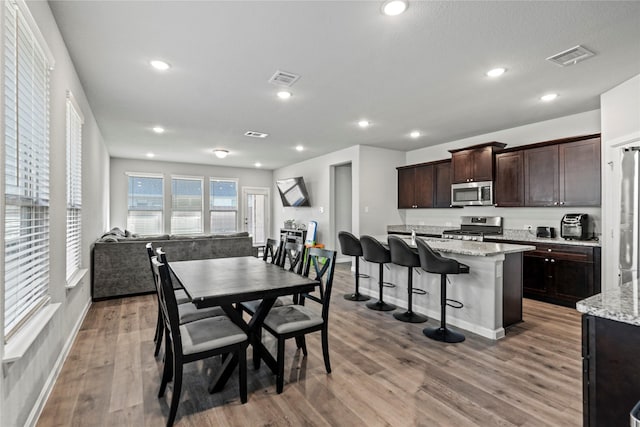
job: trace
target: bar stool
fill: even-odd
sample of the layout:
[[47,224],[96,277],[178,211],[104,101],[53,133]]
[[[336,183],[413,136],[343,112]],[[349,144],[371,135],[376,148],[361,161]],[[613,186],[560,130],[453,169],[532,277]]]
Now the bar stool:
[[359,293],[359,277],[368,277],[370,276],[359,274],[359,259],[363,254],[362,246],[359,239],[349,232],[344,231],[340,231],[338,236],[342,254],[356,257],[355,258],[355,293],[344,294],[344,299],[352,301],[366,301],[370,299],[370,297]]
[[[360,240],[362,246],[364,259],[369,262],[378,263],[379,265],[379,300],[375,302],[370,302],[366,304],[368,308],[379,311],[389,311],[394,310],[396,306],[383,302],[383,288],[385,284],[383,280],[383,274],[384,264],[391,262],[390,253],[389,249],[385,248],[378,240],[373,238],[374,237],[363,235]],[[395,286],[395,285],[388,283],[388,285]]]
[[412,297],[413,293],[425,295],[426,293],[423,289],[413,289],[413,268],[421,266],[419,256],[417,250],[413,249],[400,237],[391,235],[388,238],[391,260],[395,264],[408,267],[408,300],[407,311],[403,313],[394,313],[393,316],[398,320],[410,323],[423,323],[429,319],[425,316],[412,312]]
[[446,325],[446,306],[448,305],[454,308],[462,308],[463,304],[459,301],[451,300],[446,298],[446,288],[447,274],[462,274],[469,273],[469,266],[450,258],[443,257],[435,252],[421,239],[416,239],[420,261],[421,268],[430,273],[440,274],[441,278],[441,316],[439,328],[424,328],[423,334],[432,339],[449,343],[457,343],[465,340],[465,335],[449,330]]

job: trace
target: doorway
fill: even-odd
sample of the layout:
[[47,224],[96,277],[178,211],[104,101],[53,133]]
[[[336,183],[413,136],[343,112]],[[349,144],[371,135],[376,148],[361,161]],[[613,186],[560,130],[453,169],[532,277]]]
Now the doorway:
[[[334,216],[333,220],[334,226],[333,228],[335,247],[339,254],[342,253],[339,246],[338,233],[342,231],[352,232],[353,227],[352,222],[352,163],[346,164],[338,165],[334,167],[333,192],[334,196],[333,205],[334,207],[333,212]],[[343,262],[350,261],[351,257],[339,255],[338,261]]]
[[253,238],[253,246],[261,246],[265,244],[270,227],[270,219],[269,215],[270,209],[270,189],[261,187],[242,187],[242,211],[244,228]]

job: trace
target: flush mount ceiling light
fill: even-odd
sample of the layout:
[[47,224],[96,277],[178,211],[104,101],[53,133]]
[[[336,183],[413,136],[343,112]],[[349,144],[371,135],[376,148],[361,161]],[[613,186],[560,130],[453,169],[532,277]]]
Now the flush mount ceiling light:
[[166,130],[162,127],[160,126],[156,126],[152,128],[153,132],[160,134],[164,133],[165,131]]
[[229,151],[228,150],[220,149],[215,149],[213,152],[216,157],[222,159],[226,157],[229,153]]
[[546,94],[540,97],[540,100],[547,102],[555,100],[558,96],[558,94],[554,93],[548,93],[550,94]]
[[171,68],[170,64],[164,61],[160,60],[152,60],[151,59],[150,64],[154,69],[161,71],[166,71]]
[[244,133],[244,137],[245,136],[257,138],[265,138],[269,135],[266,133],[265,133],[254,131],[248,131]]
[[383,3],[381,10],[384,15],[391,16],[395,16],[403,13],[408,7],[408,2],[405,0],[388,0]]
[[369,126],[370,126],[370,122],[367,120],[361,120],[358,122],[358,126],[362,127],[360,128],[365,128]]
[[155,157],[155,154],[151,152],[147,152],[149,153],[146,153],[146,157],[151,158]]
[[257,162],[253,165],[257,168],[260,168],[262,166],[260,162]]
[[285,100],[290,98],[292,95],[292,93],[287,91],[278,91],[277,94],[278,98]]
[[297,145],[295,148],[296,150],[300,152],[304,150],[304,147],[301,145]]
[[421,135],[422,134],[418,131],[413,131],[410,133],[410,137],[416,139],[414,138],[419,138]]
[[500,76],[506,72],[506,69],[504,68],[495,68],[489,71],[485,74],[489,77],[496,77]]

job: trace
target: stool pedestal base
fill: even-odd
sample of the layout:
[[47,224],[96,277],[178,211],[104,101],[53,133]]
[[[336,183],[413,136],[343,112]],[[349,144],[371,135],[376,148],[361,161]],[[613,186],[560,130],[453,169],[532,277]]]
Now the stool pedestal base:
[[344,297],[345,300],[354,301],[366,301],[370,300],[370,297],[359,293],[351,293],[349,294],[345,294]]
[[450,330],[447,328],[426,328],[423,330],[423,334],[428,337],[434,340],[450,343],[457,343],[462,342],[466,339],[464,335]]
[[410,323],[424,323],[429,319],[425,316],[412,312],[408,311],[403,313],[393,313],[394,318],[400,321]]
[[379,300],[379,301],[367,303],[366,306],[370,309],[378,311],[391,311],[396,309],[396,306],[384,302]]

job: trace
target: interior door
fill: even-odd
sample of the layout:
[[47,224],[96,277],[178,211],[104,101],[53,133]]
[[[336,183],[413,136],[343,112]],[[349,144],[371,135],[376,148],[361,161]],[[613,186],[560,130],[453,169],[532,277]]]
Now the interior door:
[[269,223],[270,219],[270,189],[259,187],[242,187],[242,211],[244,228],[253,238],[253,245],[264,245],[268,236],[270,227]]

